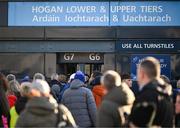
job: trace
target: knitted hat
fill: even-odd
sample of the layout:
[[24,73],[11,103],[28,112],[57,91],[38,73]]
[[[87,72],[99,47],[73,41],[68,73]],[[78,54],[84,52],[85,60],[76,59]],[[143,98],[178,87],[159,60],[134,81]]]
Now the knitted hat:
[[75,75],[74,79],[78,79],[84,83],[85,81],[85,76],[81,71],[77,71]]
[[45,78],[43,74],[39,73],[35,73],[33,77],[33,81],[38,79],[45,80]]
[[35,89],[44,94],[50,93],[50,88],[47,82],[44,80],[36,79],[38,80],[33,81],[31,88],[31,89]]

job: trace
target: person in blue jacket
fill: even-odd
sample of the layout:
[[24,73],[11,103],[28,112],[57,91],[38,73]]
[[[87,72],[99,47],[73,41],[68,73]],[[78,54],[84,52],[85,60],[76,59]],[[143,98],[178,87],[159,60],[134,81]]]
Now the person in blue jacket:
[[64,104],[71,112],[78,126],[83,127],[91,127],[95,126],[96,122],[96,106],[94,98],[92,92],[87,88],[85,86],[84,81],[85,83],[85,78],[84,74],[80,71],[77,71],[75,75],[74,79],[71,83],[69,88],[64,92],[62,99],[62,104]]

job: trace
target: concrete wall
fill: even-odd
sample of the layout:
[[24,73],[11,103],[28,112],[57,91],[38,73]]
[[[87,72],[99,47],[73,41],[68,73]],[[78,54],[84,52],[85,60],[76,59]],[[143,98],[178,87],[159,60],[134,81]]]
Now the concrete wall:
[[12,73],[19,76],[21,78],[25,75],[30,75],[32,77],[35,73],[39,72],[44,74],[44,55],[41,53],[1,53],[0,56],[0,71],[4,73],[5,74]]

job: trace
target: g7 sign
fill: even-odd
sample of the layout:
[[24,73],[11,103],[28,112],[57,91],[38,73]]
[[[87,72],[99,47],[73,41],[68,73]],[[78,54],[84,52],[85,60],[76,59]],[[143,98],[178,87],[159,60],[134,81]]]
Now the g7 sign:
[[74,53],[65,53],[64,56],[64,60],[69,61],[73,60],[74,58]]

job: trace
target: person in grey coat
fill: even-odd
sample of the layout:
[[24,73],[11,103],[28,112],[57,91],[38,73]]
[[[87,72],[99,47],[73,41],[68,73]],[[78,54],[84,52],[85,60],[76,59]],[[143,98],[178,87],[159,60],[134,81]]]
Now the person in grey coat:
[[76,125],[74,120],[71,114],[67,108],[63,105],[59,105],[59,107],[57,103],[52,97],[50,94],[50,88],[47,82],[43,80],[37,79],[39,80],[35,80],[32,84],[30,92],[31,94],[30,99],[26,105],[25,109],[24,110],[20,115],[17,121],[16,126],[17,127],[60,127],[67,126],[71,127],[76,128]]
[[104,85],[107,90],[107,94],[105,95],[103,100],[99,108],[97,118],[97,127],[123,127],[126,123],[126,115],[129,115],[131,111],[132,106],[135,99],[133,92],[130,89],[127,84],[123,83],[121,83],[121,79],[120,75],[117,72],[110,70],[106,72],[105,72],[102,77],[101,80],[102,85]]
[[96,106],[94,98],[92,93],[89,89],[84,87],[85,78],[84,74],[80,71],[77,71],[75,75],[74,80],[71,82],[70,87],[70,88],[65,91],[62,98],[62,104],[64,104],[71,112],[78,126],[83,127],[91,127],[95,126],[96,120]]

